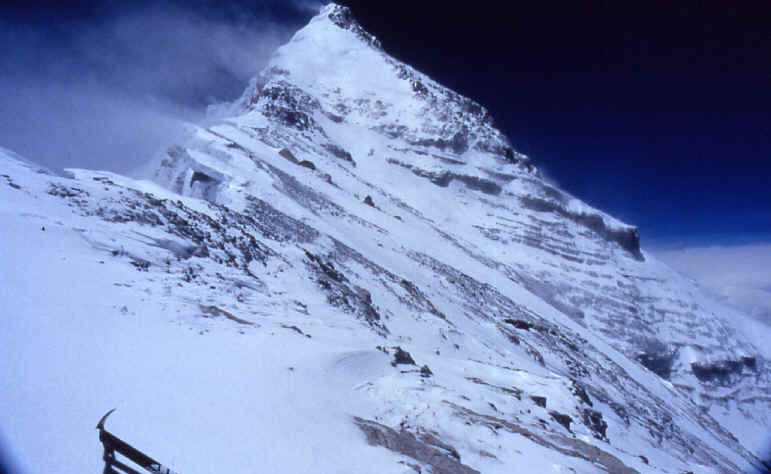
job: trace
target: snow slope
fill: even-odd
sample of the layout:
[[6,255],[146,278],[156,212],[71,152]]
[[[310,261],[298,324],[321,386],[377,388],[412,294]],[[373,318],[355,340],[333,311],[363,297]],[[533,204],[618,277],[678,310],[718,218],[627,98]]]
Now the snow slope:
[[[154,184],[98,171],[74,170],[59,177],[4,151],[0,156],[0,282],[3,299],[0,427],[26,472],[95,472],[102,452],[93,425],[106,410],[118,406],[107,428],[181,473],[234,472],[748,472],[759,468],[760,433],[768,424],[769,384],[765,357],[732,327],[742,316],[705,299],[698,288],[641,250],[636,230],[546,184],[528,158],[514,151],[483,108],[386,55],[345,8],[330,4],[282,48],[220,123],[205,129],[192,127],[189,139],[159,156]],[[405,350],[415,364],[397,363]]]

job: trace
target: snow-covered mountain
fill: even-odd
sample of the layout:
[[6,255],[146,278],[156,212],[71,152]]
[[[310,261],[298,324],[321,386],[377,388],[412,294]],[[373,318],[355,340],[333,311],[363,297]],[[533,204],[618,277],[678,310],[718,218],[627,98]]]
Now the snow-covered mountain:
[[184,474],[220,472],[750,472],[764,469],[760,461],[771,404],[765,328],[747,333],[747,318],[705,297],[698,287],[641,250],[637,230],[549,185],[528,158],[516,152],[484,108],[387,55],[345,7],[329,5],[282,47],[220,122],[207,128],[191,127],[190,137],[158,157],[154,182],[136,180],[106,172],[72,170],[60,177],[4,150],[0,155],[0,290],[4,304],[0,341],[5,353],[0,384],[0,432],[26,472],[97,472],[102,452],[92,425],[110,408],[120,408],[110,421],[112,431]]

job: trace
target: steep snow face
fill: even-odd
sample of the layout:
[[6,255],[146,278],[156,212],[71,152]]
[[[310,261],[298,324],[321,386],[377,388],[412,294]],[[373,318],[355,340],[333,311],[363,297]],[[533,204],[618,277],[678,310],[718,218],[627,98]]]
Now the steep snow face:
[[[494,285],[477,279],[487,274],[445,244],[447,264],[423,251],[399,249],[382,231],[347,236],[361,251],[253,196],[244,212],[109,173],[71,170],[69,179],[3,155],[0,188],[1,257],[0,290],[5,305],[0,341],[8,356],[3,361],[0,412],[5,438],[27,472],[93,472],[99,469],[101,453],[92,424],[109,408],[119,406],[109,429],[181,472],[247,472],[260,465],[276,472],[478,472],[510,472],[519,468],[539,472],[677,472],[689,468],[705,472],[748,470],[755,460],[719,426],[673,389],[514,283],[502,279]],[[366,244],[371,238],[383,239],[383,248]]]
[[[268,67],[254,80],[236,106],[237,116],[207,130],[199,130],[186,148],[172,151],[159,171],[161,182],[173,185],[175,191],[196,194],[193,173],[202,166],[210,168],[215,202],[238,206],[245,194],[270,195],[269,203],[320,226],[342,240],[368,234],[386,249],[384,238],[400,246],[399,253],[422,252],[466,270],[459,260],[448,261],[448,247],[481,269],[487,281],[507,280],[521,287],[582,327],[603,336],[613,346],[708,407],[717,406],[765,426],[768,421],[769,379],[756,348],[746,342],[731,328],[744,317],[713,303],[697,288],[640,250],[637,230],[587,205],[544,182],[528,158],[514,151],[484,108],[383,53],[376,39],[361,29],[347,9],[331,4],[277,52]],[[374,207],[367,209],[360,202],[368,195]],[[342,223],[362,219],[353,229]],[[232,179],[216,177],[224,169]],[[729,397],[738,388],[743,397]],[[368,248],[374,255],[385,250]]]
[[1,369],[0,427],[29,472],[95,472],[101,455],[92,426],[107,409],[120,406],[112,421],[115,433],[181,472],[252,472],[255,465],[273,472],[745,472],[762,467],[753,453],[768,422],[768,362],[732,329],[730,319],[741,317],[704,298],[696,287],[640,250],[636,230],[546,184],[527,158],[515,152],[482,108],[386,55],[344,8],[330,4],[279,51],[234,107],[232,116],[207,129],[191,127],[189,140],[169,149],[159,159],[155,184],[102,172],[70,170],[69,177],[55,176],[4,152],[0,159],[0,286],[7,313],[0,323],[0,345],[13,355]]

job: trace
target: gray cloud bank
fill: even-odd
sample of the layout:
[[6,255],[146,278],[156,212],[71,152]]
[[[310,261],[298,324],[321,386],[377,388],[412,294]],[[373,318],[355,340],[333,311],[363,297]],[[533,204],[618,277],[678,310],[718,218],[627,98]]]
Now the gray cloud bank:
[[210,10],[187,8],[167,3],[138,6],[95,19],[26,24],[23,18],[0,17],[0,145],[51,168],[82,167],[128,172],[145,162],[161,147],[173,141],[182,131],[182,121],[203,121],[207,105],[233,100],[239,96],[249,79],[260,70],[274,50],[291,36],[292,32],[310,16],[320,3],[303,1],[294,3],[295,17],[279,20],[262,16],[252,11],[226,16],[209,15]]
[[677,250],[668,250],[654,251],[655,256],[680,272],[692,278],[728,305],[732,306],[757,319],[771,325],[771,243],[731,247],[696,247]]

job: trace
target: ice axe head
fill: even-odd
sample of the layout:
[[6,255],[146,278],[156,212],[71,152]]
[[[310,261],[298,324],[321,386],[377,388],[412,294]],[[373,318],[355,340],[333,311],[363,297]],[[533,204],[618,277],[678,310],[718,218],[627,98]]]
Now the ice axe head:
[[103,430],[104,430],[104,424],[106,420],[109,416],[111,414],[117,409],[115,408],[114,408],[110,410],[101,418],[96,427],[96,429]]

